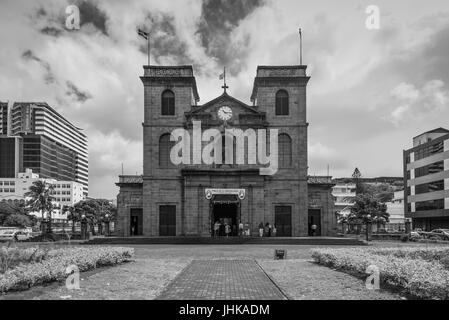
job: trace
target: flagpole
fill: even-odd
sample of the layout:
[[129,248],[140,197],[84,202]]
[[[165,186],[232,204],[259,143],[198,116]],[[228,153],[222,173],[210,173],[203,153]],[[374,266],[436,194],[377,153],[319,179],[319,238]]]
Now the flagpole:
[[148,49],[147,48],[148,54],[148,66],[150,66],[150,34],[148,33],[147,41]]
[[224,87],[224,92],[226,93],[227,86],[226,83],[226,67],[224,67],[224,85],[223,89]]
[[302,32],[301,28],[299,28],[300,44],[300,65],[302,65]]

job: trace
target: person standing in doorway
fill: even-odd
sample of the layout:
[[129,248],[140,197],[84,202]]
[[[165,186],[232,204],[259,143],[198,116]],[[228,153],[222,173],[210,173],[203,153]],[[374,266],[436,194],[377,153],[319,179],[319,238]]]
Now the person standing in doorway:
[[271,237],[272,235],[272,226],[269,222],[268,229],[268,237]]
[[241,238],[244,234],[243,235],[244,229],[244,225],[240,220],[239,227],[239,235]]
[[214,236],[217,237],[219,236],[220,224],[221,223],[217,220],[214,225]]
[[223,219],[220,219],[219,235],[220,236],[224,236],[225,234],[225,224]]
[[231,232],[231,226],[227,223],[226,222],[225,229],[226,237],[229,237],[229,235]]
[[259,227],[259,236],[262,237],[263,237],[264,229],[264,227],[263,222],[260,222]]
[[317,226],[317,225],[313,224],[311,227],[312,233],[313,238],[316,234]]

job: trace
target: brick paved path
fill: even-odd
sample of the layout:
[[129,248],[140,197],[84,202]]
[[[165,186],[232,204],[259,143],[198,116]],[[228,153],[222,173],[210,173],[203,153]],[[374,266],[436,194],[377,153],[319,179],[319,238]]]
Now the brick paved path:
[[253,260],[194,260],[169,284],[157,299],[164,300],[273,300],[287,299],[286,297],[273,283],[262,270],[260,266]]

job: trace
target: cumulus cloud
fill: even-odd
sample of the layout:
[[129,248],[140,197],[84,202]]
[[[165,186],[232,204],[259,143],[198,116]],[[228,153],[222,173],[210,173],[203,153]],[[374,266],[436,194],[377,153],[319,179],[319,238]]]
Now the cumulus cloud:
[[448,104],[449,100],[449,91],[443,81],[439,80],[431,80],[423,85],[420,89],[409,83],[401,83],[390,92],[393,99],[393,103],[396,105],[388,118],[388,120],[397,125],[399,125],[405,122],[407,123],[417,117],[425,117],[428,113],[438,112],[445,108],[449,108]]
[[[153,64],[190,64],[194,66],[202,104],[223,93],[218,76],[227,65],[229,93],[239,99],[248,102],[257,65],[290,65],[299,63],[299,43],[298,26],[304,30],[304,60],[312,77],[308,90],[308,113],[310,125],[310,166],[313,173],[324,174],[328,163],[334,176],[346,176],[352,174],[354,164],[370,175],[401,174],[401,152],[420,131],[447,125],[448,74],[449,4],[436,0],[417,3],[411,8],[405,0],[394,3],[379,0],[381,12],[381,31],[370,31],[365,28],[365,7],[357,0],[349,0],[342,4],[327,0],[304,3],[296,0],[157,0],[111,1],[89,0],[3,0],[0,15],[2,26],[0,30],[0,101],[46,101],[77,126],[83,128],[89,139],[91,196],[114,198],[118,190],[114,185],[123,162],[127,174],[142,173],[142,146],[143,90],[139,77],[146,62],[146,42],[136,35],[137,28],[145,29],[151,33],[151,60]],[[73,32],[65,29],[65,7],[71,4],[79,5],[81,15],[81,29]],[[380,152],[372,151],[374,145],[387,149],[393,158],[386,166]],[[413,120],[414,126],[404,125]]]

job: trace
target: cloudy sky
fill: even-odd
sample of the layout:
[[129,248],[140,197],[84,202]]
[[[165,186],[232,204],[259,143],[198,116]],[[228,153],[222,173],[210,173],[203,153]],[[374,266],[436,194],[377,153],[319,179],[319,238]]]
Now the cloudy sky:
[[[408,0],[383,1],[331,0],[169,0],[102,1],[90,0],[0,0],[0,101],[46,101],[77,126],[83,127],[89,138],[91,196],[113,198],[118,193],[115,184],[123,162],[126,174],[142,173],[142,144],[143,88],[139,78],[146,60],[146,42],[137,36],[136,28],[141,27],[151,31],[152,63],[159,65],[193,64],[202,104],[221,94],[222,90],[218,75],[225,65],[228,69],[229,94],[248,103],[257,65],[290,65],[299,63],[299,47],[298,26],[304,30],[304,61],[312,78],[308,88],[309,146],[310,174],[326,174],[328,164],[334,177],[350,176],[356,165],[365,177],[402,175],[402,150],[410,147],[412,137],[420,133],[441,126],[449,128],[449,2],[445,0],[412,1]],[[76,4],[81,11],[81,30],[71,31],[65,29],[66,6]],[[367,6],[373,4],[380,8],[380,30],[368,30],[365,25]]]

